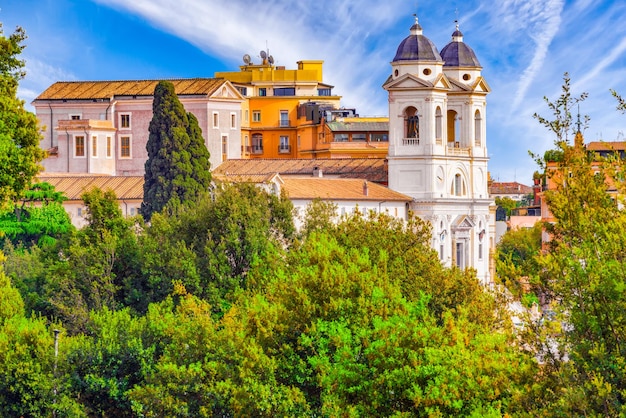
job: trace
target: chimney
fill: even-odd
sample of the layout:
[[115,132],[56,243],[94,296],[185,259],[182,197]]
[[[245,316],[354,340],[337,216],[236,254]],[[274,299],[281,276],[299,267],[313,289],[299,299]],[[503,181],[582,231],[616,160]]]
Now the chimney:
[[313,172],[313,177],[322,178],[323,176],[322,169],[321,169],[318,167],[314,167]]
[[363,194],[364,196],[368,196],[368,187],[367,180],[365,180],[363,184]]

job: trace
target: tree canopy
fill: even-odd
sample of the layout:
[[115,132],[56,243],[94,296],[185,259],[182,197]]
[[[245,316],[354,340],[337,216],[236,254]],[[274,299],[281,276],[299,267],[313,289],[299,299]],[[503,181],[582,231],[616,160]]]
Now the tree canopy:
[[39,146],[40,134],[37,120],[35,115],[25,109],[23,100],[17,97],[18,84],[25,74],[23,70],[24,62],[19,56],[24,48],[23,42],[27,38],[24,30],[18,27],[13,34],[6,37],[0,23],[0,207],[4,208],[10,202],[17,202],[21,197],[30,184],[32,179],[40,170],[39,163],[45,155]]
[[208,193],[211,182],[209,155],[196,117],[186,112],[175,92],[174,85],[168,81],[160,81],[154,89],[153,116],[149,126],[149,138],[146,145],[148,156],[145,167],[144,200],[141,207],[141,212],[145,219],[149,220],[154,212],[159,212],[169,204],[175,206],[184,202],[195,201],[200,196]]

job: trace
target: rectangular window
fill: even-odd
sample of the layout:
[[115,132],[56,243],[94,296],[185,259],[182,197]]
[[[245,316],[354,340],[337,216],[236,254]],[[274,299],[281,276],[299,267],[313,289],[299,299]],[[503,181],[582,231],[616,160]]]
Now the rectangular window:
[[230,118],[231,125],[231,129],[236,129],[236,113],[231,113]]
[[83,217],[83,209],[81,208],[77,208],[77,216],[79,217]]
[[130,136],[124,136],[120,137],[120,158],[131,158],[131,140]]
[[130,129],[131,127],[131,115],[127,113],[125,114],[120,114],[120,128],[123,129]]
[[137,213],[136,208],[132,207],[130,209],[130,214],[131,216],[135,216]]
[[261,111],[259,110],[254,110],[253,113],[253,122],[261,122]]
[[478,257],[481,261],[483,258],[483,243],[481,242],[479,243],[478,252]]
[[246,87],[242,87],[238,86],[240,87],[236,87],[238,91],[239,91],[242,96],[247,96],[247,89]]
[[279,149],[278,148],[279,153],[290,153],[289,136],[280,136],[280,140]]
[[92,155],[93,157],[97,157],[97,136],[92,136]]
[[219,128],[219,116],[218,112],[213,112],[212,116],[213,120],[213,128]]
[[289,119],[289,115],[288,111],[284,110],[281,110],[280,113],[280,127],[288,127],[290,126]]
[[224,161],[227,159],[228,149],[228,136],[226,135],[222,135],[222,161]]
[[75,145],[75,157],[85,157],[85,137],[83,136],[76,136],[74,137]]
[[289,88],[274,88],[274,96],[295,96],[295,88],[291,87]]
[[318,96],[331,96],[331,89],[329,88],[322,88],[318,89]]
[[252,153],[255,154],[262,154],[263,152],[263,138],[262,134],[253,134],[252,137]]
[[81,115],[79,114],[70,114],[69,117],[70,120],[79,120],[81,119]]
[[356,134],[352,134],[352,141],[366,141],[366,134],[364,133],[354,133]]
[[243,151],[245,154],[249,154],[250,152],[249,138],[248,135],[245,135],[244,138],[244,147]]
[[341,134],[334,134],[334,142],[347,142],[348,140],[348,134],[344,133],[339,133]]
[[371,134],[371,142],[388,142],[388,134],[384,133],[373,133],[375,134]]
[[247,122],[245,123],[249,123],[249,111],[250,110],[246,109],[244,115],[244,120]]
[[109,136],[107,136],[106,145],[107,148],[106,155],[109,159],[112,155],[112,138]]
[[266,88],[259,88],[259,96],[265,96],[267,95],[267,91]]

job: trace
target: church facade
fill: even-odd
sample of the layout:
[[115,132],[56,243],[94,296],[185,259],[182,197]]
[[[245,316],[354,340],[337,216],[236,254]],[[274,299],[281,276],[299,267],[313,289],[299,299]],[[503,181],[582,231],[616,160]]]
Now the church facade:
[[492,282],[491,251],[495,234],[495,208],[488,192],[488,158],[486,142],[486,97],[490,90],[481,73],[482,68],[472,49],[463,42],[463,36],[457,25],[450,42],[439,52],[433,43],[426,37],[416,17],[409,35],[400,44],[391,65],[392,73],[382,87],[388,92],[389,106],[389,130],[388,175],[389,188],[412,197],[411,207],[414,213],[432,224],[432,246],[439,254],[440,259],[444,265],[475,269],[479,280],[486,285]]

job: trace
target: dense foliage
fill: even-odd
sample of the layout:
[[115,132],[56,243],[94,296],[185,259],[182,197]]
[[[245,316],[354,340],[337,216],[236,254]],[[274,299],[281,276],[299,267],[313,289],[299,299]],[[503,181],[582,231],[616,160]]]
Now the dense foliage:
[[[308,231],[296,236],[291,215],[293,207],[285,196],[274,196],[250,185],[216,187],[213,197],[153,215],[150,225],[122,218],[110,193],[94,190],[83,197],[88,207],[88,225],[47,247],[6,248],[7,289],[0,312],[39,330],[41,343],[29,342],[24,346],[39,351],[24,389],[0,388],[0,404],[12,395],[11,413],[45,417],[53,407],[69,416],[159,417],[164,416],[496,416],[519,410],[538,367],[531,355],[521,349],[505,313],[471,273],[442,267],[429,245],[430,227],[416,217],[407,223],[380,214],[367,217],[359,213],[336,224],[329,221],[325,207],[309,210]],[[52,367],[52,328],[61,329],[56,378]],[[29,387],[34,387],[42,400],[25,405]],[[14,373],[14,363],[6,362],[2,373]],[[55,384],[59,391],[56,400],[48,394]],[[9,353],[18,348],[6,346]]]
[[27,38],[24,30],[18,27],[13,34],[5,37],[0,23],[0,208],[4,209],[10,202],[17,202],[28,187],[32,179],[40,170],[39,162],[44,158],[44,152],[39,147],[40,135],[36,116],[25,109],[23,100],[17,97],[18,82],[24,77],[24,62],[18,58],[24,48],[23,42]]
[[150,220],[154,212],[159,212],[169,204],[175,206],[184,202],[194,201],[201,195],[208,193],[211,181],[209,153],[204,143],[201,129],[195,116],[186,112],[175,92],[173,83],[161,80],[154,89],[153,116],[149,126],[149,138],[146,146],[148,155],[145,166],[144,200],[140,211],[145,219]]

